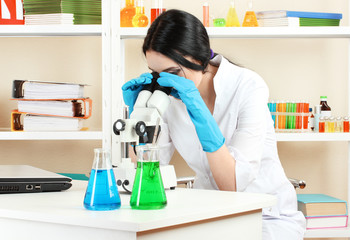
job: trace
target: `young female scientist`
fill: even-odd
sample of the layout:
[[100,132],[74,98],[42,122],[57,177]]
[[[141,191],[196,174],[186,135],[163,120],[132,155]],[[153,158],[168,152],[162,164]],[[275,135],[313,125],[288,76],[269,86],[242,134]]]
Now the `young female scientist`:
[[[269,94],[267,86],[261,77],[254,72],[231,63],[221,55],[214,54],[210,48],[209,39],[206,30],[199,19],[188,13],[178,10],[168,10],[157,18],[150,27],[143,43],[143,50],[150,70],[161,74],[158,80],[159,85],[173,88],[170,106],[164,114],[163,119],[165,123],[162,127],[161,146],[167,150],[162,150],[160,158],[162,163],[169,163],[175,148],[188,164],[196,173],[195,188],[212,189],[230,191],[265,193],[277,196],[278,202],[276,206],[263,210],[263,240],[300,240],[304,238],[305,220],[301,212],[297,212],[296,192],[286,176],[279,160],[273,123],[267,104]],[[132,109],[138,94],[144,84],[151,84],[152,74],[146,73],[124,84],[122,88],[125,103]]]

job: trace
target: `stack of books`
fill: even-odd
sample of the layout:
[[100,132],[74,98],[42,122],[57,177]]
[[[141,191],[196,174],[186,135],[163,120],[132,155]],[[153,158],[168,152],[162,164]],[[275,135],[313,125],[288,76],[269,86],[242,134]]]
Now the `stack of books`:
[[74,131],[83,130],[82,120],[90,117],[92,110],[92,99],[84,97],[84,85],[80,84],[43,82],[39,81],[15,80],[14,79],[12,95],[13,99],[18,100],[18,109],[12,111],[11,116],[11,131]]
[[101,0],[53,0],[49,1],[37,0],[23,0],[25,24],[28,25],[37,25],[60,24],[66,24],[70,25],[75,24],[101,24]]
[[264,27],[274,27],[287,26],[291,27],[310,26],[339,26],[342,15],[341,13],[331,13],[313,12],[295,11],[277,10],[272,11],[264,11],[256,12],[257,17],[259,26]]
[[309,229],[338,228],[342,228],[347,227],[348,223],[348,219],[347,202],[324,194],[297,194],[298,204],[298,210],[302,212],[306,219],[306,228]]

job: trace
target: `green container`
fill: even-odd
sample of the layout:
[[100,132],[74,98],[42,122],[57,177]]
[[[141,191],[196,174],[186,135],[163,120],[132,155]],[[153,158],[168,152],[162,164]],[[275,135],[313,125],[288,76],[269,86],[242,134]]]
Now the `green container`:
[[137,168],[135,176],[134,183],[130,200],[130,205],[132,209],[141,209],[145,210],[158,209],[164,208],[166,206],[167,202],[166,196],[163,184],[159,166],[159,159],[158,155],[159,151],[158,147],[150,145],[143,146],[139,146],[137,152],[138,157]]

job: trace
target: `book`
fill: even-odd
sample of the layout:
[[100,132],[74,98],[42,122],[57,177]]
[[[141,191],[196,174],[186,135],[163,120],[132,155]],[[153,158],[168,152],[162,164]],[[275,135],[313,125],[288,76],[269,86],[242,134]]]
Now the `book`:
[[[57,19],[55,16],[55,24],[69,24],[73,21],[74,24],[101,24],[102,20],[101,15],[101,0],[53,0],[49,1],[37,0],[23,0],[23,5],[25,13],[25,20],[26,24],[52,24],[53,20],[46,18],[45,14],[63,14],[65,15],[64,19]],[[67,17],[65,14],[71,14],[73,17],[73,19]],[[39,16],[35,17],[35,15],[43,15]],[[46,20],[50,21],[46,23]],[[34,17],[35,21],[32,19]]]
[[18,101],[18,110],[19,112],[23,112],[35,114],[40,114],[53,115],[69,117],[81,117],[82,115],[82,109],[81,102],[76,101],[72,100],[73,101]]
[[45,25],[58,24],[69,25],[73,25],[74,21],[74,19],[73,14],[69,14],[59,13],[57,14],[53,13],[51,14],[32,14],[30,15],[26,14],[25,17],[25,24],[28,25]]
[[262,11],[256,12],[257,19],[273,18],[292,17],[309,18],[328,19],[342,19],[342,14],[340,13],[334,13],[314,12],[298,11],[278,10],[273,10],[271,11]]
[[346,215],[342,215],[344,216],[330,216],[310,217],[306,217],[306,229],[315,229],[334,228],[340,228],[347,227],[348,223],[348,216]]
[[32,131],[77,131],[82,129],[82,123],[81,119],[75,118],[54,117],[44,116],[31,115],[27,114],[29,115],[24,115],[23,120],[23,131],[29,132]]
[[18,80],[14,80],[13,83],[12,98],[36,99],[65,99],[84,98],[84,86],[86,85],[80,84],[67,83],[49,82],[38,81]]
[[324,194],[297,194],[298,206],[298,210],[302,212],[306,217],[329,216],[339,216],[348,214],[347,209],[347,202]]
[[339,26],[341,20],[337,19],[331,19],[311,18],[287,17],[282,17],[280,18],[266,18],[258,19],[259,26],[264,27],[275,27],[286,26],[291,27],[310,26]]

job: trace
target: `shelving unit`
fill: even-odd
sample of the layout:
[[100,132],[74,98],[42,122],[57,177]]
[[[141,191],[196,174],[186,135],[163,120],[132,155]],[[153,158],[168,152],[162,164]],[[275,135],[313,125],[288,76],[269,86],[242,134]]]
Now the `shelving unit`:
[[50,36],[54,37],[65,36],[102,36],[102,29],[101,25],[42,25],[0,25],[0,37],[19,37],[38,36],[43,37]]
[[102,64],[103,68],[102,73],[102,102],[104,103],[102,107],[102,129],[98,130],[79,131],[69,132],[12,132],[8,129],[0,129],[0,140],[101,140],[104,148],[111,148],[111,142],[111,119],[110,114],[111,110],[110,103],[111,90],[110,85],[111,80],[109,72],[110,70],[108,56],[110,56],[110,21],[111,9],[109,0],[102,0],[102,25],[0,25],[0,42],[2,37],[73,37],[102,37]]

